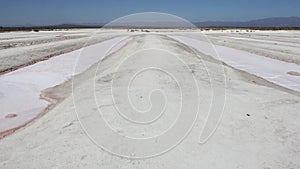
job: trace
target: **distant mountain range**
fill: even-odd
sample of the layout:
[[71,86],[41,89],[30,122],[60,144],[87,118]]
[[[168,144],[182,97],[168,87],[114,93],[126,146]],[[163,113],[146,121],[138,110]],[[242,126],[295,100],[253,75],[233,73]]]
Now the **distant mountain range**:
[[[259,19],[241,22],[225,21],[214,21],[194,22],[193,24],[199,27],[300,27],[300,17],[272,17],[274,18],[269,18]],[[146,27],[150,25],[150,26],[157,27],[177,27],[175,26],[181,27],[190,26],[185,22],[177,22],[179,23],[171,22],[157,22],[149,23],[141,21],[142,22],[139,22],[123,23],[124,24],[123,26],[133,26],[140,27],[138,26]],[[92,24],[83,24],[79,26],[101,26],[106,25],[104,24],[98,24],[94,23]],[[60,26],[78,26],[80,25],[78,24],[64,24]],[[122,23],[113,23],[111,26],[122,26],[122,24]]]
[[193,23],[197,26],[206,27],[213,26],[217,26],[236,27],[300,27],[300,17],[276,17],[272,18],[267,18],[254,20],[243,22],[233,22],[215,21],[211,21],[199,22]]
[[[269,18],[259,19],[241,22],[227,21],[214,21],[194,22],[193,24],[199,27],[279,27],[277,28],[284,27],[295,27],[300,28],[300,17],[272,17],[274,18]],[[114,23],[109,26],[122,27],[187,27],[186,23],[166,22],[156,22],[148,23],[150,22],[139,21],[141,22],[119,23]],[[2,27],[20,27],[31,28],[35,27],[52,28],[88,28],[101,27],[107,24],[103,23],[87,23],[83,24],[71,23],[67,23],[69,24],[51,25],[49,26],[45,25],[41,25],[39,26],[30,24],[24,25],[5,25]]]

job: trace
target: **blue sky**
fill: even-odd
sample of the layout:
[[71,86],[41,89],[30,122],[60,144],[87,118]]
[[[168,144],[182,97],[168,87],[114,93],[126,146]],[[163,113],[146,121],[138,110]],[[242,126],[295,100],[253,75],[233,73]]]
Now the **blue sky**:
[[100,23],[107,22],[126,15],[139,12],[161,12],[173,14],[184,18],[192,22],[212,20],[225,21],[244,21],[254,19],[270,17],[300,16],[300,0],[204,0],[133,0],[56,0],[0,0],[1,4],[0,9],[0,25],[22,25],[26,24],[45,25],[68,23]]

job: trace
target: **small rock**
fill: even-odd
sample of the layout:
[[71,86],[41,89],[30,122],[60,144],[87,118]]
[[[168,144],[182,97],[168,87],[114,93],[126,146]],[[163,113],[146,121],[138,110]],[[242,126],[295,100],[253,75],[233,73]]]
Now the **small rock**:
[[13,118],[17,116],[17,114],[8,114],[4,117],[7,118]]

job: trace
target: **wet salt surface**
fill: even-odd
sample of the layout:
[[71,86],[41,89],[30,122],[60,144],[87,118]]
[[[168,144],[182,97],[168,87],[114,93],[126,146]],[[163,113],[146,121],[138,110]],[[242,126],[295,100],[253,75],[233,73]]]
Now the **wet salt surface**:
[[207,42],[197,40],[190,38],[179,36],[169,36],[176,40],[194,48],[205,54],[209,55],[237,69],[245,71],[249,73],[265,79],[273,83],[295,91],[300,92],[300,76],[294,76],[287,73],[289,72],[300,72],[300,65],[295,64],[293,63],[289,63],[274,59],[254,54],[248,52],[235,49],[223,46],[213,45]]
[[[48,60],[37,63],[0,76],[0,133],[12,129],[22,126],[36,117],[46,109],[51,103],[40,98],[41,92],[42,90],[61,84],[69,79],[74,75],[81,73],[100,60],[107,54],[109,54],[119,49],[131,39],[126,36],[115,38],[77,50],[54,57]],[[80,55],[81,59],[76,68],[76,72],[74,72],[74,67]]]

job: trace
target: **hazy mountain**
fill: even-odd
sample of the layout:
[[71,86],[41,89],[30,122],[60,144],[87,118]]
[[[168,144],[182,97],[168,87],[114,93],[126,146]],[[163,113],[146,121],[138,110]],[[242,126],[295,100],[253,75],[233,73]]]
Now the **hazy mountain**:
[[193,23],[196,24],[194,25],[206,27],[207,26],[220,26],[239,27],[300,27],[300,17],[275,17],[273,18],[267,18],[254,20],[243,22],[233,22],[215,21],[209,21]]

